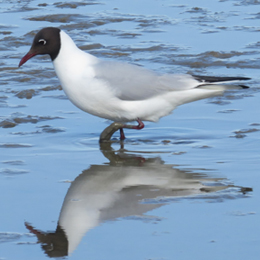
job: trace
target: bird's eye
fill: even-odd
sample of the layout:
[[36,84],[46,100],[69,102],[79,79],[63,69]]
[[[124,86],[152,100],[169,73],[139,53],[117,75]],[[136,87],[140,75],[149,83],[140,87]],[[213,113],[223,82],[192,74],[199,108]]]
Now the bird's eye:
[[41,38],[38,42],[42,45],[46,45],[46,40],[42,39]]

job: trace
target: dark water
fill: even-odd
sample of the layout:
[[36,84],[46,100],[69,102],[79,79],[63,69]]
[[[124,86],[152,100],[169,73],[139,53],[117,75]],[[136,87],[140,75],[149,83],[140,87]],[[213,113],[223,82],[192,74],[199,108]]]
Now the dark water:
[[[1,198],[0,247],[0,259],[45,259],[49,257],[62,257],[72,259],[182,259],[259,259],[260,163],[259,70],[260,66],[259,41],[259,1],[150,1],[90,1],[56,2],[38,1],[1,1],[0,30],[0,187]],[[19,59],[28,51],[34,35],[39,29],[46,26],[56,26],[66,31],[81,48],[99,57],[135,63],[160,72],[171,72],[229,76],[245,76],[253,78],[248,84],[249,89],[227,93],[223,96],[188,104],[178,108],[173,114],[160,120],[158,124],[148,123],[142,131],[126,131],[127,138],[123,145],[118,142],[119,134],[114,135],[115,142],[110,146],[99,146],[98,141],[100,132],[110,123],[80,111],[68,101],[60,86],[48,57],[35,57],[18,70]]]

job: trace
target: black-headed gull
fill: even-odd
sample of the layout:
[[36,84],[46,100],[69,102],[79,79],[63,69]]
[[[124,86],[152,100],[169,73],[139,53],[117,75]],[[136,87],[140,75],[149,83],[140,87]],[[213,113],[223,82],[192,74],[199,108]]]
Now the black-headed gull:
[[[142,121],[157,121],[162,117],[168,115],[178,106],[190,102],[222,94],[226,89],[241,88],[247,88],[242,85],[223,85],[222,82],[246,80],[250,78],[242,77],[220,77],[200,76],[185,74],[159,74],[139,66],[115,61],[106,61],[98,58],[79,49],[70,37],[62,29],[51,27],[47,27],[39,31],[35,36],[30,51],[20,60],[19,67],[35,55],[49,54],[52,60],[57,75],[64,91],[72,103],[84,111],[96,116],[118,122],[109,135],[104,134],[100,140],[109,139],[116,130],[120,129],[121,139],[125,138],[123,128],[141,129],[145,126]],[[139,122],[137,126],[123,124],[126,122],[135,121]]]

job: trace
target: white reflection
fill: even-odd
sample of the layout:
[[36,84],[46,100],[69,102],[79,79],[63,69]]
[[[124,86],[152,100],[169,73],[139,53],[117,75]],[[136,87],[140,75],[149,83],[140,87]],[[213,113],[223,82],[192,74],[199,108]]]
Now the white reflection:
[[[144,213],[163,205],[163,201],[168,199],[179,198],[198,195],[207,192],[214,192],[228,187],[219,183],[222,179],[217,178],[211,179],[205,174],[194,173],[190,171],[173,168],[173,165],[166,165],[159,157],[153,158],[145,158],[139,155],[125,153],[123,149],[116,153],[108,144],[108,147],[101,147],[103,154],[110,160],[110,164],[100,165],[93,165],[88,169],[83,171],[71,184],[63,203],[58,222],[58,226],[56,232],[43,232],[38,230],[26,223],[27,228],[36,235],[46,254],[51,257],[63,256],[71,253],[76,249],[82,238],[88,231],[103,222],[129,216],[143,216]],[[211,182],[210,187],[204,184]]]

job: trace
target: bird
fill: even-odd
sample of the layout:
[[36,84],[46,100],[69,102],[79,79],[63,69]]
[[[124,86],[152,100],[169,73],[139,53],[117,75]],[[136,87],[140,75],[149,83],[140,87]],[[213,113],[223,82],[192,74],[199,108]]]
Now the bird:
[[[35,36],[29,52],[20,60],[19,67],[36,55],[42,55],[49,54],[57,76],[65,93],[70,101],[78,108],[90,114],[118,123],[112,132],[112,135],[116,130],[120,130],[120,139],[124,141],[125,137],[123,128],[128,128],[140,130],[145,127],[143,121],[157,122],[159,119],[172,113],[173,110],[180,105],[202,99],[212,97],[223,94],[224,90],[249,88],[247,86],[239,84],[235,85],[232,81],[242,81],[251,79],[247,77],[235,76],[222,77],[186,74],[161,74],[138,65],[118,61],[101,59],[78,48],[72,39],[65,31],[55,27],[46,27],[38,31]],[[127,122],[137,121],[138,125],[129,125]],[[103,135],[103,140],[110,139],[111,135]]]

